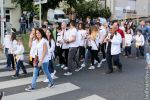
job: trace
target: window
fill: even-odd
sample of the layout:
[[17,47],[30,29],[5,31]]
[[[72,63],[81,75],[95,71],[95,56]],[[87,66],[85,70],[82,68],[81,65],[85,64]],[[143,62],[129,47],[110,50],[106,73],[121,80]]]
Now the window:
[[[6,22],[10,22],[10,10],[9,9],[5,9],[5,14]],[[1,16],[1,9],[0,11],[0,18]]]

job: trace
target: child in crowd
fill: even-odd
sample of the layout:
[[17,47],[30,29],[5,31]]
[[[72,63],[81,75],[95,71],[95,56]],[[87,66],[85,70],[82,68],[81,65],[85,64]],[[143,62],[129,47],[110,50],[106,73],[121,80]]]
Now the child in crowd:
[[131,31],[132,30],[128,29],[125,35],[125,55],[126,57],[131,56],[131,43],[133,39],[131,32]]
[[16,70],[15,75],[11,76],[14,78],[18,78],[19,76],[19,72],[21,66],[22,69],[25,76],[27,73],[26,69],[23,63],[24,57],[23,52],[24,54],[25,49],[24,51],[24,47],[22,41],[22,37],[19,37],[18,40],[17,48],[15,52],[14,50],[14,54],[16,55],[16,59],[17,63],[16,66]]
[[141,55],[142,56],[144,57],[144,48],[145,40],[143,34],[142,36],[142,32],[143,31],[139,30],[138,29],[137,34],[135,37],[136,44],[135,42],[136,49],[136,59],[138,59],[139,55],[139,51]]

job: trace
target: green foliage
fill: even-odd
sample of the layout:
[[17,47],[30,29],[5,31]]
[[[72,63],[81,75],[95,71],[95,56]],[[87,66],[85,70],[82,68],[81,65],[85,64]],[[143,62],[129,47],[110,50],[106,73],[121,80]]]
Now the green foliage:
[[87,18],[85,17],[90,16],[93,18],[96,17],[100,17],[109,18],[111,15],[110,9],[107,7],[106,9],[102,7],[102,6],[99,2],[99,0],[90,0],[92,1],[87,1],[89,2],[85,1],[81,3],[78,3],[76,6],[76,11],[77,11],[79,16],[83,18]]
[[23,11],[33,11],[34,10],[33,1],[34,0],[12,0],[12,2],[19,4],[20,4],[22,12]]

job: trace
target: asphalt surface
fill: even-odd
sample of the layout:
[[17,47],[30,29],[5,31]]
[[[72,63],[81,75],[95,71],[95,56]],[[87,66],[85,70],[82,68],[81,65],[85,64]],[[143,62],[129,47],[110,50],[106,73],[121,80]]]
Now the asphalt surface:
[[[56,85],[69,82],[79,87],[80,87],[80,89],[56,95],[44,97],[39,100],[77,100],[93,95],[97,95],[107,100],[144,100],[145,72],[146,63],[145,58],[143,58],[135,59],[135,48],[132,49],[132,54],[133,56],[129,58],[125,58],[124,56],[120,56],[123,67],[123,73],[115,72],[111,74],[105,74],[106,68],[107,70],[107,66],[106,62],[104,63],[103,64],[101,68],[97,68],[94,70],[88,70],[88,66],[86,67],[82,70],[78,72],[74,72],[72,76],[63,76],[64,71],[57,67],[55,67],[57,70],[56,76],[59,78],[54,80]],[[26,85],[22,85],[8,88],[0,89],[0,91],[5,91],[5,96],[13,95],[16,94],[24,92],[25,86],[26,88],[28,84],[24,84]],[[1,82],[10,81],[10,85],[11,84],[11,80],[14,80],[9,75],[5,77],[0,77],[0,85],[1,83]],[[46,83],[40,82],[38,82],[37,89],[43,88],[46,87]],[[146,48],[145,52],[150,52],[150,48],[146,46]],[[0,69],[0,73],[2,72],[6,72],[6,70],[4,69]],[[28,73],[30,74],[25,77],[31,77],[33,73]],[[24,79],[23,75],[22,77],[21,75],[20,79]],[[31,66],[26,66],[27,68],[31,68]],[[0,65],[0,66],[4,65],[4,63]],[[28,95],[31,97],[32,99],[32,95]],[[95,98],[91,99],[94,100],[94,99]]]

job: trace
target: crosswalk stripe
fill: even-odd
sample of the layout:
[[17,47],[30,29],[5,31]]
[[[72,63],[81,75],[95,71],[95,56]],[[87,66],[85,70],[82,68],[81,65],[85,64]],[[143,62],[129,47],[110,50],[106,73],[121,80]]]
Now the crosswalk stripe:
[[[12,80],[1,82],[0,83],[0,89],[2,89],[14,87],[28,84],[31,84],[32,79],[32,75],[31,77],[24,78]],[[39,82],[43,81],[46,77],[45,75],[40,75],[37,80],[37,82]],[[58,77],[55,77],[56,80]]]
[[1,61],[0,59],[0,63],[6,63],[8,61],[6,59],[2,59]]
[[93,95],[89,96],[78,100],[108,100],[106,99],[105,99],[97,95]]
[[[0,65],[0,69],[2,69],[6,67],[6,64],[2,65]],[[24,66],[30,65],[28,63],[24,62],[23,61]]]
[[48,88],[50,89],[45,88],[39,89],[32,92],[24,92],[12,95],[6,96],[2,99],[5,100],[13,100],[11,99],[17,100],[21,99],[22,100],[35,100],[44,98],[52,96],[61,94],[66,93],[72,91],[74,91],[79,89],[81,88],[71,83],[64,83],[62,84],[57,85],[53,88]]
[[[10,76],[15,74],[15,71],[8,71],[4,72],[0,72],[0,77]],[[33,68],[27,68],[27,73],[33,72]],[[21,68],[20,71],[22,72]]]

